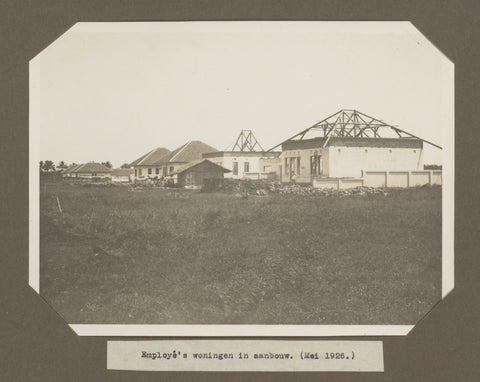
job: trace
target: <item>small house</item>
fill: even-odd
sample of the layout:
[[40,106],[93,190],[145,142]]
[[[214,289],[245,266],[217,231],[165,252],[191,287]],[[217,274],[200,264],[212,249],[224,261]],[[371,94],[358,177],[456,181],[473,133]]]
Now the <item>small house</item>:
[[80,179],[93,179],[106,178],[110,177],[111,169],[105,166],[100,163],[94,162],[89,162],[87,163],[69,167],[63,174],[65,178],[66,177]]
[[204,185],[205,179],[224,179],[224,174],[231,171],[206,159],[200,159],[191,162],[178,168],[178,169],[171,174],[172,176],[176,177],[176,182],[179,187],[196,187]]

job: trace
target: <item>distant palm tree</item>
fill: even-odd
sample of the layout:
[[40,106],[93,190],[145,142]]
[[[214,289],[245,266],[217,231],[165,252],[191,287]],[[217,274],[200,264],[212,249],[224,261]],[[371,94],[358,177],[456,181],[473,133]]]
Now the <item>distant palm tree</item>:
[[121,168],[130,168],[130,165],[127,163],[125,163],[121,165]]
[[43,164],[43,171],[55,171],[55,166],[54,162],[50,160],[45,160]]
[[102,166],[103,165],[108,168],[112,168],[112,164],[108,161],[106,162],[102,162]]

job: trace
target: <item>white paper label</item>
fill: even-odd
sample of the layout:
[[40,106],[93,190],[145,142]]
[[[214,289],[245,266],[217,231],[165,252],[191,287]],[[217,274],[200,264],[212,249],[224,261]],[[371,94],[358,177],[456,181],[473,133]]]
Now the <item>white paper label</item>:
[[379,341],[307,341],[285,340],[154,340],[150,341],[108,341],[107,352],[107,368],[117,370],[176,371],[348,371],[383,372],[383,343]]

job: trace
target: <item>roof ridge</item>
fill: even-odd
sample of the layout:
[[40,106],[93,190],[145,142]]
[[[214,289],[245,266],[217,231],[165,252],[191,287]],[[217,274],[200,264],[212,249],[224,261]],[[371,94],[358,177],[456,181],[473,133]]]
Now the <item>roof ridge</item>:
[[141,165],[142,162],[146,160],[144,159],[146,159],[154,152],[160,148],[158,147],[156,148],[155,148],[148,153],[142,160],[137,163],[137,165]]
[[72,171],[77,172],[78,172],[78,170],[85,166],[85,163],[79,165]]
[[169,162],[172,162],[174,158],[178,156],[189,144],[193,142],[194,141],[189,141],[183,145],[183,148],[182,145],[180,149],[177,153],[176,152],[174,156],[169,159]]
[[87,163],[79,165],[73,172],[84,172],[82,171],[89,172],[111,172],[111,169],[101,163],[92,161]]

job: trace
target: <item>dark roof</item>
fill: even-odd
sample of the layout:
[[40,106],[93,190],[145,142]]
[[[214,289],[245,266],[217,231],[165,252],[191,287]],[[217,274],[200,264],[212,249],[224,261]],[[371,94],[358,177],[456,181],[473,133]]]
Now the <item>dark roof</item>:
[[210,161],[207,159],[199,159],[190,162],[180,167],[175,171],[171,175],[183,173],[184,172],[205,162],[207,162],[208,166],[215,167],[222,170],[224,172],[231,172],[231,171]]
[[423,142],[421,139],[411,138],[366,138],[354,137],[319,137],[317,138],[287,141],[282,144],[282,150],[310,149],[315,148],[321,148],[325,145],[327,147],[333,146],[350,147],[367,147],[390,148],[423,148]]
[[118,168],[112,170],[112,176],[129,176],[133,174],[134,172],[134,170],[130,168]]
[[145,154],[131,163],[130,162],[130,167],[137,166],[146,166],[153,165],[157,162],[162,158],[170,154],[170,150],[167,149],[163,147],[158,147]]
[[90,162],[79,166],[71,172],[76,173],[108,173],[112,170],[105,166],[100,163],[94,162]]
[[185,163],[197,160],[202,158],[202,154],[218,150],[200,141],[190,141],[174,150],[167,156],[157,161],[154,165],[157,165],[174,162],[185,162]]

